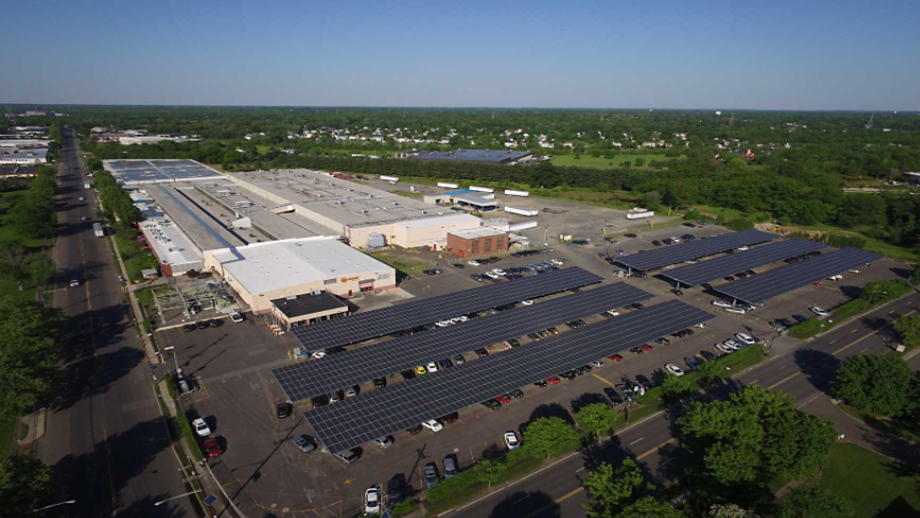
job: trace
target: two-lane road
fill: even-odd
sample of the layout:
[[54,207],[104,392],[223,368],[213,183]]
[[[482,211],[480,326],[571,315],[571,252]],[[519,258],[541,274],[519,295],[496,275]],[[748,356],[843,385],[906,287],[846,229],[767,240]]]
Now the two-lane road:
[[[66,346],[64,367],[66,382],[49,408],[46,435],[34,446],[39,457],[56,471],[63,497],[77,500],[76,504],[54,509],[55,516],[92,517],[112,516],[190,518],[196,515],[185,497],[157,506],[153,503],[185,492],[175,456],[170,447],[166,425],[159,412],[152,384],[152,372],[130,319],[130,313],[107,240],[93,236],[92,223],[96,220],[94,194],[82,185],[86,178],[76,141],[68,131],[62,150],[58,203],[59,224],[58,237],[53,253],[56,269],[53,304],[63,309],[71,318]],[[71,279],[79,282],[79,287],[70,287]]]

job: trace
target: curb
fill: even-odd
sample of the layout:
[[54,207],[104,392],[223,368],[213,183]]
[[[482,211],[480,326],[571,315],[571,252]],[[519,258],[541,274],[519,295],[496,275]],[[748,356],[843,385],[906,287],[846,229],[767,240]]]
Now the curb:
[[[41,408],[35,412],[26,416],[21,417],[17,422],[29,426],[29,431],[25,438],[21,440],[17,439],[17,444],[22,445],[29,444],[38,440],[44,436],[46,429],[47,409]],[[16,431],[18,437],[18,428]]]

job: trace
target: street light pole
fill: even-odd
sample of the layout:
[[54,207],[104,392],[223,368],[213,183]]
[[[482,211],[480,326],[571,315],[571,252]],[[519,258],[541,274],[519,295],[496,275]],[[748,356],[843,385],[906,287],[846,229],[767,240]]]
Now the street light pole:
[[158,506],[169,501],[180,498],[186,496],[201,492],[201,488],[196,490],[192,491],[181,494],[164,500],[159,501],[154,503],[154,506]]
[[35,513],[58,506],[65,505],[75,504],[77,500],[68,500],[54,504],[53,504],[37,509],[30,511],[25,514],[31,514]]

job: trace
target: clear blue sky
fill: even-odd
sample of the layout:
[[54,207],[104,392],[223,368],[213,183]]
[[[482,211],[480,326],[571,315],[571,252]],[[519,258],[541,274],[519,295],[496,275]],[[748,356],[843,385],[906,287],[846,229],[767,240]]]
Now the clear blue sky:
[[183,0],[102,2],[56,0],[41,2],[7,2],[3,8],[3,48],[0,52],[0,103],[427,106],[798,109],[920,110],[920,1],[813,0],[748,2],[726,1],[487,1],[416,2]]

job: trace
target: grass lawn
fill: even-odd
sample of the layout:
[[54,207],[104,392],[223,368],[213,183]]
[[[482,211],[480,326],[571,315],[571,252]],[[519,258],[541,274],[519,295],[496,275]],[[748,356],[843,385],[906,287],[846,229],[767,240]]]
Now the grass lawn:
[[[553,158],[551,163],[558,166],[570,166],[600,168],[606,168],[623,167],[624,162],[629,162],[634,163],[637,158],[641,158],[645,160],[645,165],[643,168],[647,166],[650,161],[665,162],[673,159],[680,160],[686,159],[685,154],[678,157],[671,157],[661,154],[619,154],[612,158],[597,157],[581,155],[581,157],[576,159],[574,155],[560,155]],[[633,169],[639,167],[632,165]]]
[[904,439],[915,442],[920,442],[920,426],[916,423],[912,423],[900,420],[891,419],[880,417],[843,403],[839,403],[839,408],[851,416],[870,425],[874,428],[887,433],[898,436]]
[[820,485],[851,502],[856,510],[854,517],[892,518],[920,518],[920,495],[917,490],[920,480],[920,475],[908,472],[908,468],[888,458],[850,443],[837,443],[832,447]]
[[770,215],[764,212],[748,213],[735,209],[704,205],[697,205],[690,208],[699,212],[704,215],[715,217],[720,217],[729,220],[741,218],[746,219],[750,219],[756,222],[770,221]]
[[386,264],[407,275],[413,275],[434,267],[432,264],[421,261],[415,261],[401,257],[396,257],[386,252],[374,252],[369,255]]
[[423,194],[420,192],[405,191],[399,190],[389,191],[398,195],[411,198],[422,198]]

